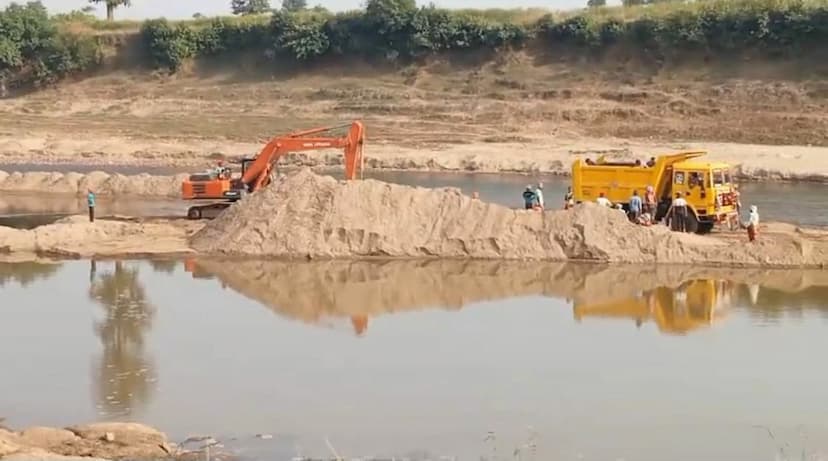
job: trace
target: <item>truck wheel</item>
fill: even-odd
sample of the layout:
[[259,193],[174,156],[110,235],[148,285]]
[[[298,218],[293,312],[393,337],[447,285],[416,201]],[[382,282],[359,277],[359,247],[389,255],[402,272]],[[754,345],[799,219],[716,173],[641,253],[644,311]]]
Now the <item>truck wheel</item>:
[[196,220],[201,219],[201,211],[199,208],[193,207],[189,209],[188,210],[187,216],[189,219]]
[[713,230],[714,226],[714,222],[702,222],[698,224],[698,229],[697,233],[701,234],[705,234],[709,233]]
[[696,216],[692,211],[688,210],[686,219],[685,228],[687,233],[698,233],[700,228],[698,220]]

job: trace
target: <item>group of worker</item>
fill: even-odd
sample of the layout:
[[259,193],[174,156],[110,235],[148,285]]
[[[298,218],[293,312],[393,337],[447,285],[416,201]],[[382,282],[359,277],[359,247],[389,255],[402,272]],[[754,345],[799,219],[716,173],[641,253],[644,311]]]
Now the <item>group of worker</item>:
[[[657,210],[657,204],[654,186],[647,186],[643,198],[639,195],[638,190],[633,190],[632,195],[629,199],[626,211],[621,203],[614,204],[606,197],[604,192],[600,192],[595,202],[599,205],[617,209],[625,214],[631,222],[641,225],[648,226],[654,223]],[[691,213],[686,197],[690,195],[689,191],[684,194],[677,192],[665,215],[665,224],[674,231],[681,232],[689,232]],[[749,241],[754,242],[758,236],[759,215],[757,206],[753,205],[749,209],[748,220],[740,225],[747,231]],[[572,208],[575,202],[571,186],[569,187],[564,198],[564,209]],[[738,192],[735,188],[735,193],[737,220],[741,210],[741,204]],[[531,187],[526,190],[531,192]]]
[[543,183],[539,182],[535,188],[533,189],[531,185],[527,185],[522,195],[524,202],[525,209],[529,209],[544,210]]
[[[611,208],[617,209],[625,213],[631,222],[638,224],[647,226],[653,224],[657,205],[653,186],[647,186],[643,199],[639,194],[637,190],[634,190],[628,204],[628,210],[625,211],[621,203],[614,204],[605,196],[604,192],[600,192],[599,197],[595,200],[597,204]],[[573,205],[571,186],[567,192],[565,199],[565,209],[569,208]]]

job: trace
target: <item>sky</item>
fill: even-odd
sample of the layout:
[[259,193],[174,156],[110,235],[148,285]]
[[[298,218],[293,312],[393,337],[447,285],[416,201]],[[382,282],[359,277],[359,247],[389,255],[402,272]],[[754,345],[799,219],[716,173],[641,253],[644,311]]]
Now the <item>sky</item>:
[[[207,16],[230,14],[230,0],[132,0],[133,6],[129,8],[120,8],[116,13],[116,19],[141,19],[161,17],[166,17],[172,19],[180,19],[191,18],[193,14],[197,12]],[[438,7],[451,8],[518,8],[539,7],[564,10],[583,7],[587,0],[433,0]],[[363,6],[364,0],[308,0],[308,6],[321,5],[333,11],[339,11],[359,8]],[[41,0],[51,13],[59,13],[80,9],[88,4],[86,0]],[[0,0],[0,8],[6,7],[13,0]],[[98,6],[97,15],[104,18],[104,6]],[[271,0],[271,5],[277,8],[280,4],[280,0]],[[18,3],[25,3],[25,0],[17,0]],[[418,4],[429,2],[418,0]]]

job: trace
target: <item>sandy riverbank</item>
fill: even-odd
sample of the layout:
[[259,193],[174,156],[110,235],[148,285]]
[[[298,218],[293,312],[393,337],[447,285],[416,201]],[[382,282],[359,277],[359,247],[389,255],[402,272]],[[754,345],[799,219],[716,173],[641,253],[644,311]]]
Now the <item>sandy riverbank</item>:
[[[596,157],[602,154],[618,155],[622,158],[645,160],[651,156],[682,150],[708,150],[710,160],[727,162],[734,165],[735,178],[745,181],[778,180],[828,182],[828,147],[751,145],[747,144],[679,142],[670,143],[632,141],[620,139],[542,138],[529,142],[512,142],[447,145],[426,148],[410,147],[385,143],[369,143],[365,150],[365,168],[371,170],[543,174],[568,175],[573,160],[580,157]],[[0,170],[3,164],[53,164],[92,165],[104,169],[115,166],[189,167],[196,171],[213,164],[216,157],[234,157],[255,155],[264,144],[259,143],[227,142],[196,140],[158,141],[124,138],[89,139],[73,140],[17,137],[11,138],[0,135]],[[319,151],[311,153],[288,154],[280,161],[280,165],[296,167],[341,168],[343,155],[338,151]]]
[[504,260],[586,261],[608,263],[646,263],[752,267],[823,267],[828,261],[828,231],[771,223],[761,226],[759,242],[749,243],[743,233],[723,233],[707,236],[675,233],[663,226],[642,227],[629,223],[623,213],[586,203],[568,211],[559,210],[540,212],[512,209],[470,198],[454,188],[432,189],[396,185],[374,180],[347,182],[301,170],[236,203],[215,220],[204,222],[169,219],[101,219],[91,224],[81,215],[30,230],[0,228],[0,249],[5,254],[62,255],[73,257],[91,257],[178,254],[286,259],[441,258]]
[[121,423],[100,423],[88,425],[63,428],[39,427],[28,428],[21,431],[12,431],[0,428],[0,460],[16,461],[53,460],[73,461],[80,460],[99,461],[103,459],[156,459],[173,457],[174,452],[165,435],[153,428],[139,424]]

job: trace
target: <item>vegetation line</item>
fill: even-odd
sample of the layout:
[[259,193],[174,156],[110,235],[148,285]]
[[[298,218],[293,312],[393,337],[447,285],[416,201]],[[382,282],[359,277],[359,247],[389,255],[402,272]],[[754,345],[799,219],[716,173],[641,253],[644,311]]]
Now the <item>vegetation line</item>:
[[[266,59],[306,62],[329,56],[340,56],[398,62],[411,61],[426,55],[457,50],[493,50],[538,45],[554,51],[600,56],[620,44],[629,45],[658,61],[693,51],[713,55],[754,51],[770,58],[800,56],[828,45],[828,0],[702,0],[629,7],[596,7],[566,14],[550,13],[528,21],[524,10],[447,10],[430,6],[417,8],[414,0],[369,0],[364,10],[333,14],[321,8],[277,11],[269,15],[255,15],[232,18],[223,17],[176,22],[159,19],[145,21],[140,27],[140,37],[148,62],[157,69],[175,72],[188,60],[211,57],[227,53],[256,52]],[[20,5],[12,4],[0,13],[0,84],[41,85],[101,64],[105,42],[102,29],[135,27],[136,23],[96,21],[80,13],[51,16],[38,1]]]

